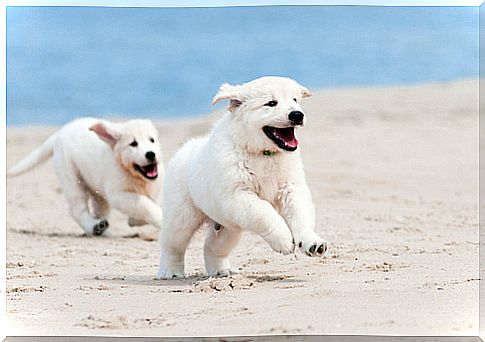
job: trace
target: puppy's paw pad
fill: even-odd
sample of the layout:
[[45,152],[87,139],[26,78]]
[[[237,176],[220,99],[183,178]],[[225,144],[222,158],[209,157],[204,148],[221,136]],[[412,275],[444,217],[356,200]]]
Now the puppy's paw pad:
[[99,236],[100,235],[109,227],[109,224],[107,220],[103,219],[93,227],[93,235]]
[[317,241],[313,241],[301,242],[300,241],[299,246],[302,251],[302,252],[311,257],[316,257],[325,255],[325,254],[328,249],[328,243],[320,239]]
[[326,242],[325,242],[319,246],[317,250],[317,254],[321,254],[322,255],[327,251],[328,247]]

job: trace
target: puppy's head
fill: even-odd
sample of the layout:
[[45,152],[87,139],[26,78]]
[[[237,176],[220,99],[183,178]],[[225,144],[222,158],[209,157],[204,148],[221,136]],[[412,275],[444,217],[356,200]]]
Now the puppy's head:
[[112,123],[104,120],[100,120],[89,129],[96,133],[100,139],[107,143],[112,149],[115,157],[126,170],[135,177],[144,179],[153,180],[158,177],[158,164],[162,157],[160,145],[157,131],[153,124],[150,120],[133,120],[122,123]]
[[299,143],[294,130],[305,123],[305,115],[300,103],[303,98],[311,96],[309,90],[291,79],[282,77],[263,77],[241,85],[223,84],[214,99],[212,105],[223,99],[229,100],[228,110],[232,113],[234,122],[237,128],[234,137],[237,142],[254,151],[262,151],[267,150],[275,152],[280,151],[295,151]]

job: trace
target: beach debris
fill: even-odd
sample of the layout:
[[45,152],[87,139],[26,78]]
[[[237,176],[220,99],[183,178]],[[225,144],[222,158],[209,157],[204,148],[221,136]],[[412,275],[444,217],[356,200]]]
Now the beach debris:
[[38,287],[20,287],[8,288],[6,291],[7,295],[9,293],[19,293],[38,292],[44,292],[46,288],[46,286],[41,285]]

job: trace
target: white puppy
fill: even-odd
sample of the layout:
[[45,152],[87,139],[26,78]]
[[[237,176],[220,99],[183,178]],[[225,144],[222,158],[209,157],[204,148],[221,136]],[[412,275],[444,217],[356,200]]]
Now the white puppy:
[[[69,205],[71,215],[88,235],[101,235],[109,226],[107,219],[111,206],[129,216],[129,225],[139,225],[147,223],[160,227],[162,219],[162,213],[159,205],[161,192],[161,180],[163,173],[162,156],[156,128],[150,120],[133,120],[122,123],[113,123],[92,118],[82,118],[65,125],[28,156],[10,169],[7,173],[8,176],[15,176],[25,172],[53,156],[55,171],[60,182]],[[92,212],[90,212],[88,204],[91,200]]]
[[160,236],[161,254],[159,278],[184,277],[184,257],[186,248],[194,232],[205,221],[213,222],[203,247],[206,270],[210,276],[224,276],[231,273],[228,256],[239,240],[241,229],[258,233],[275,251],[285,254],[293,253],[296,244],[308,256],[322,256],[328,245],[314,232],[315,220],[315,208],[308,188],[299,154],[295,128],[304,124],[305,118],[300,105],[302,98],[310,96],[309,90],[290,79],[279,77],[263,77],[242,85],[222,85],[212,104],[222,100],[229,100],[228,112],[217,122],[208,136],[187,142],[172,158],[167,168],[164,184],[164,217]]

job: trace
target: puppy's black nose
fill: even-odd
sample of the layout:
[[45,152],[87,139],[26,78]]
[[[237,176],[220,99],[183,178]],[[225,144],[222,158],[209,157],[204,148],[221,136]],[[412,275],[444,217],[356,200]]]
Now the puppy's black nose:
[[300,111],[293,111],[289,113],[288,117],[291,122],[295,125],[301,125],[303,124],[304,114]]
[[151,161],[155,160],[156,155],[155,154],[154,152],[150,151],[145,154],[146,159]]

